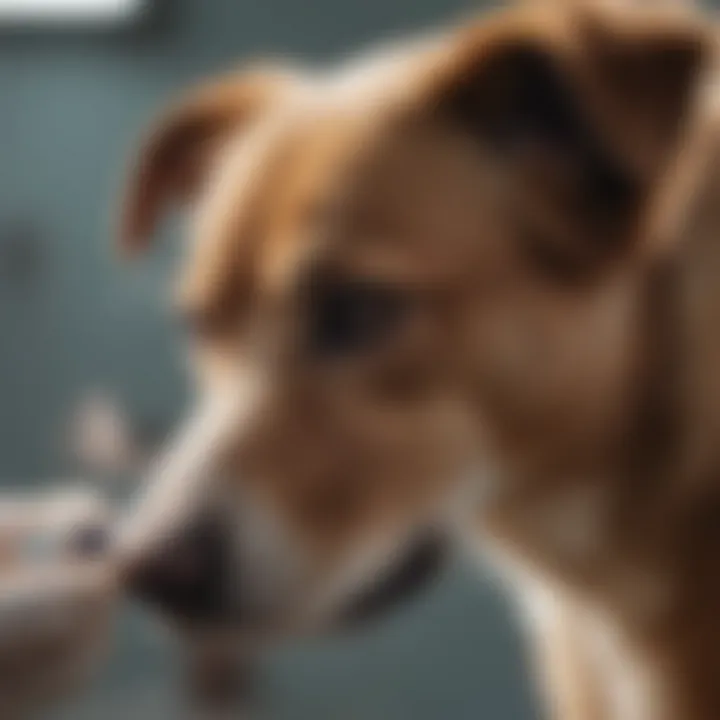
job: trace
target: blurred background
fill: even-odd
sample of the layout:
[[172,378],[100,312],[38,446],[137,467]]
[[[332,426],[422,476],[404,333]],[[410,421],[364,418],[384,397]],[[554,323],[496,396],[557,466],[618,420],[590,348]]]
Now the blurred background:
[[[95,408],[81,423],[81,433],[103,422],[103,401],[118,409],[132,433],[148,448],[162,438],[183,411],[187,391],[177,331],[167,311],[167,287],[180,246],[169,230],[146,262],[128,268],[117,262],[112,250],[113,216],[117,192],[129,149],[149,119],[170,94],[196,79],[242,62],[248,56],[283,54],[315,60],[332,60],[361,45],[450,21],[478,6],[468,0],[152,0],[137,18],[124,11],[143,0],[103,0],[111,13],[88,22],[76,0],[74,19],[28,20],[20,16],[35,3],[61,7],[51,0],[0,0],[0,485],[27,488],[95,472],[86,455],[79,461],[76,417],[81,406]],[[478,720],[532,720],[532,700],[521,662],[521,648],[503,599],[469,564],[459,560],[429,592],[355,637],[316,639],[289,647],[270,656],[260,678],[260,701],[269,720]],[[113,660],[88,695],[52,716],[61,720],[112,720],[174,717],[176,670],[172,643],[153,619],[130,609]],[[133,471],[126,467],[114,474],[124,477]]]

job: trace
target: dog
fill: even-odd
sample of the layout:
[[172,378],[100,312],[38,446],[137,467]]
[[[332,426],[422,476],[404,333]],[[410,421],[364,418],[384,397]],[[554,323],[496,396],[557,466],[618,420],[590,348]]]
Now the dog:
[[131,170],[121,214],[121,248],[130,257],[146,251],[160,218],[174,206],[192,208],[190,242],[176,294],[197,382],[197,408],[156,467],[124,530],[125,582],[194,637],[232,628],[238,643],[328,627],[375,614],[432,578],[448,542],[465,537],[498,562],[523,610],[540,683],[551,716],[564,720],[716,720],[720,715],[718,600],[720,384],[717,379],[718,255],[720,139],[713,81],[716,50],[710,21],[688,10],[576,2],[549,2],[497,10],[458,28],[354,58],[332,72],[268,62],[210,81],[173,103],[150,131]]

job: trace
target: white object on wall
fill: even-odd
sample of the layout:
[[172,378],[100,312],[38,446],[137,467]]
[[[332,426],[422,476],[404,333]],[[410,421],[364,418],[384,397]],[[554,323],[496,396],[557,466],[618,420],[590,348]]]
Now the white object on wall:
[[0,0],[0,23],[7,20],[16,21],[56,21],[60,22],[89,21],[120,21],[132,19],[139,14],[147,0]]

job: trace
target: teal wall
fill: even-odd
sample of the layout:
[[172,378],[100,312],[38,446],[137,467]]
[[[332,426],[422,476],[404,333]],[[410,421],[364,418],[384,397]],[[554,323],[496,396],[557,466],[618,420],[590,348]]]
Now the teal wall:
[[[111,217],[121,167],[137,133],[168,93],[201,76],[258,53],[286,53],[311,58],[331,58],[366,41],[451,19],[470,7],[470,0],[262,0],[166,0],[148,26],[114,33],[0,30],[0,477],[10,484],[34,483],[70,470],[63,433],[66,419],[79,395],[94,386],[111,387],[141,422],[168,424],[183,410],[185,385],[172,325],[164,309],[165,290],[177,249],[171,241],[163,244],[148,262],[129,271],[115,263],[111,250]],[[271,718],[291,720],[530,720],[531,704],[519,657],[518,641],[505,617],[504,602],[475,574],[459,563],[429,594],[361,636],[300,644],[272,656],[261,679],[261,696]],[[95,690],[81,704],[64,710],[66,720],[172,717],[174,657],[154,622],[132,613],[124,621],[121,646]],[[18,237],[30,238],[36,252],[26,273],[17,273]]]

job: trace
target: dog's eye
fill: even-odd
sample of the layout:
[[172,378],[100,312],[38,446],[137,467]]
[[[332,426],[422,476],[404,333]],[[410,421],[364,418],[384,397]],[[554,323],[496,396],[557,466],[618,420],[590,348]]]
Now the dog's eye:
[[326,357],[342,356],[365,350],[388,337],[396,327],[403,305],[400,295],[395,288],[368,280],[334,281],[314,282],[309,290],[309,344],[312,353]]

